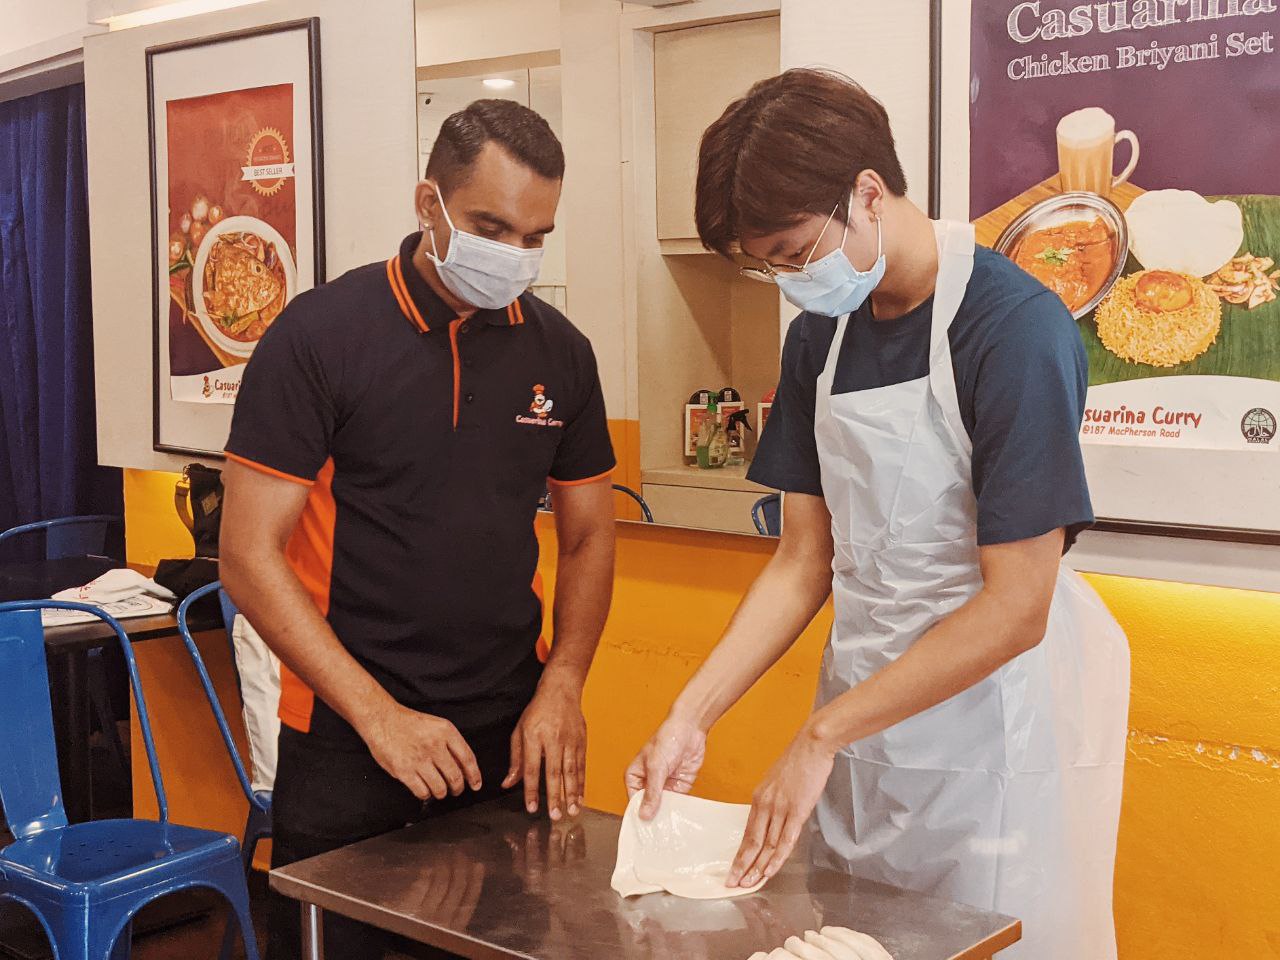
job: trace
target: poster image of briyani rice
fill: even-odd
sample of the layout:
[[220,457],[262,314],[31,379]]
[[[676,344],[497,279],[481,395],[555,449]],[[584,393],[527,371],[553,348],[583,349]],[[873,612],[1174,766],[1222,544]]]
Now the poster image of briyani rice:
[[[293,84],[282,84],[171,101],[166,104],[168,198],[169,358],[176,399],[181,378],[202,376],[206,402],[230,402],[238,385],[238,370],[250,357],[254,346],[296,292],[296,199],[293,148]],[[182,399],[195,399],[184,389]],[[218,371],[236,371],[209,378]]]
[[1188,191],[1161,190],[1140,194],[1125,210],[1131,242],[1123,274],[1093,311],[1080,319],[1081,332],[1089,355],[1091,385],[1162,376],[1233,376],[1280,382],[1280,197],[1256,195],[1204,198]]

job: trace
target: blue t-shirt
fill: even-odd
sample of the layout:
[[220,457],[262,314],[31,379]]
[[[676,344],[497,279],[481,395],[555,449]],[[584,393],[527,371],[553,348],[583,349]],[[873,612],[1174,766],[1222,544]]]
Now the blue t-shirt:
[[[978,544],[989,545],[1029,539],[1066,527],[1068,545],[1094,520],[1078,436],[1088,385],[1087,357],[1076,323],[1059,298],[1003,256],[979,246],[964,299],[948,334],[962,418],[973,444],[972,481],[978,505]],[[784,345],[780,386],[749,474],[751,480],[773,489],[822,496],[821,476],[814,432],[816,385],[834,338],[836,319],[803,312],[791,325]],[[899,319],[876,321],[869,302],[851,316],[834,375],[833,394],[849,393],[912,381],[927,375],[933,298]]]

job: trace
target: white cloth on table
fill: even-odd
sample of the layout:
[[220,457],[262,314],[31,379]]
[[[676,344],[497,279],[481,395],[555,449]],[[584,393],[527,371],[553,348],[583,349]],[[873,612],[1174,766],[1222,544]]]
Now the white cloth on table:
[[[52,600],[93,604],[117,620],[164,614],[171,611],[176,598],[173,593],[153,580],[132,569],[122,568],[108,571],[87,584],[54,593]],[[57,626],[95,621],[96,617],[90,613],[70,610],[41,610],[43,626]]]

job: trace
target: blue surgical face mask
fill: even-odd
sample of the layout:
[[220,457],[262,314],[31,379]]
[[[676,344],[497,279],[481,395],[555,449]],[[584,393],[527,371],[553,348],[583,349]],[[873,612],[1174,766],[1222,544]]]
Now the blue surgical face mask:
[[823,316],[838,317],[856,310],[863,304],[885,275],[886,264],[883,249],[881,220],[876,218],[878,258],[869,271],[859,271],[852,265],[844,251],[844,241],[847,237],[848,222],[845,226],[845,236],[839,247],[815,262],[806,262],[803,272],[775,274],[774,279],[786,299],[801,310]]
[[501,309],[516,299],[538,276],[544,250],[540,248],[524,249],[462,231],[455,226],[439,193],[441,209],[451,232],[449,251],[443,259],[439,258],[434,231],[431,232],[432,251],[427,255],[434,264],[442,282],[461,301],[481,309]]

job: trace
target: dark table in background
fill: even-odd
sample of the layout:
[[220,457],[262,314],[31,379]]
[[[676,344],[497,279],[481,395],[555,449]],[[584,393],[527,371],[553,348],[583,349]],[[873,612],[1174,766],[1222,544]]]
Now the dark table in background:
[[[119,644],[112,629],[100,621],[47,628],[45,632],[53,715],[64,803],[69,821],[78,822],[95,818],[91,746],[92,718],[89,689],[89,651]],[[85,584],[122,564],[106,558],[87,557],[66,559],[0,563],[0,601],[46,599],[58,591]],[[51,956],[40,933],[20,909],[8,904],[0,906],[0,954],[25,958],[43,958]],[[120,620],[131,642],[178,636],[177,622],[174,614]],[[203,911],[204,901],[195,909],[190,902],[160,913],[149,927],[163,926]],[[206,614],[193,609],[188,622],[194,632],[222,628],[221,614]]]
[[[305,940],[325,910],[476,960],[744,960],[756,951],[779,948],[787,938],[826,925],[850,927],[877,937],[896,960],[987,960],[1021,939],[1021,925],[1016,919],[810,867],[803,845],[782,871],[759,893],[731,900],[693,901],[657,894],[623,900],[610,887],[620,821],[613,815],[587,809],[577,820],[557,823],[524,812],[519,797],[508,797],[400,830],[273,871],[271,888],[301,903]],[[304,945],[303,960],[323,958],[323,946]]]

